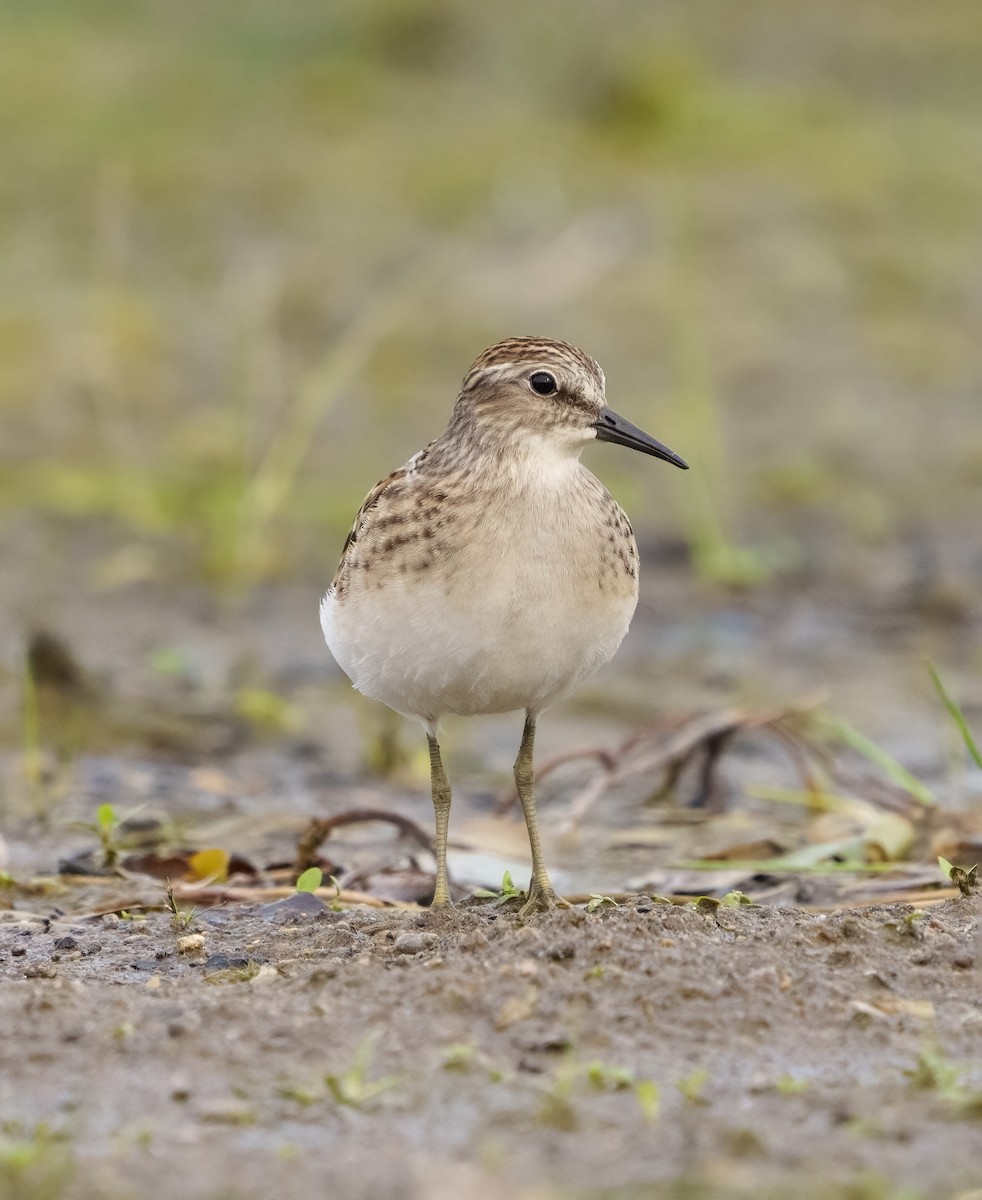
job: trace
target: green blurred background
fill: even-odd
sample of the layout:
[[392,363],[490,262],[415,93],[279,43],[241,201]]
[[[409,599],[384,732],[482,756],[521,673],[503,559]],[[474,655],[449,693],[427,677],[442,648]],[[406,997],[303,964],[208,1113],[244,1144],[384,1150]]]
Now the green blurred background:
[[977,0],[804,4],[782,0],[475,4],[466,0],[60,2],[9,0],[0,7],[0,536],[20,593],[41,595],[69,562],[85,590],[158,580],[204,580],[232,593],[273,578],[329,579],[346,528],[367,487],[440,431],[467,365],[487,343],[521,332],[577,341],[605,365],[611,404],[682,452],[695,467],[686,477],[619,454],[590,455],[630,510],[641,538],[687,546],[704,579],[751,584],[792,569],[862,570],[869,552],[914,538],[951,544],[978,581],[982,462],[982,31]]

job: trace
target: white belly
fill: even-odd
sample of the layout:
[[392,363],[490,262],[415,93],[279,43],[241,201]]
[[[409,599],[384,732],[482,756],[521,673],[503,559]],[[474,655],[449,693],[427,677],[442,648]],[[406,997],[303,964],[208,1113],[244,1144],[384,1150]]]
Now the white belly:
[[612,657],[626,632],[636,605],[636,594],[588,597],[565,585],[565,580],[524,579],[524,595],[499,576],[473,579],[471,586],[446,589],[435,579],[407,584],[398,579],[381,589],[350,597],[342,606],[329,594],[321,605],[322,626],[330,650],[358,690],[400,712],[431,722],[448,713],[468,715],[530,709],[536,712],[570,693],[579,683]]

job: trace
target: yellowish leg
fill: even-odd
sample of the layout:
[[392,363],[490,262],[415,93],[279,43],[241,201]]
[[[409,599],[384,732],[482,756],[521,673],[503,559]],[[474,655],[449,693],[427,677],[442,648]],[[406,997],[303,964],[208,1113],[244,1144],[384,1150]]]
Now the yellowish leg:
[[432,907],[452,906],[447,865],[447,846],[451,796],[450,784],[443,766],[439,745],[435,736],[428,733],[427,737],[430,757],[432,797],[435,813],[435,822],[436,828],[435,851],[437,869],[435,889],[432,903]]
[[524,918],[536,912],[543,912],[558,907],[570,907],[566,901],[557,896],[550,882],[544,863],[537,824],[534,794],[534,770],[533,761],[535,726],[536,717],[532,712],[528,712],[518,756],[514,768],[515,782],[524,813],[529,837],[532,859],[532,877],[526,902],[518,914]]

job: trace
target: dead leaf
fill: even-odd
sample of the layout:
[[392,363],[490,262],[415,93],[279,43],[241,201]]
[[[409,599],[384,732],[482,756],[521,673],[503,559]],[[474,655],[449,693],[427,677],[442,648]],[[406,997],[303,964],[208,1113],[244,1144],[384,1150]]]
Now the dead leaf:
[[200,880],[208,880],[221,883],[228,879],[229,861],[230,857],[228,851],[218,848],[213,848],[200,851],[190,856],[188,860],[188,869],[194,878]]

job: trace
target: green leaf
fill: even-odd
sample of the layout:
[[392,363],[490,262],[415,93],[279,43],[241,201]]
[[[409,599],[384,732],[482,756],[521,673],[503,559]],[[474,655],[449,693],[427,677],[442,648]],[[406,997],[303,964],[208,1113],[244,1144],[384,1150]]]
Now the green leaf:
[[649,1122],[653,1122],[658,1119],[660,1107],[660,1095],[658,1085],[653,1081],[648,1079],[638,1080],[634,1087],[635,1094],[645,1119]]
[[978,768],[982,768],[982,751],[968,727],[965,717],[959,705],[947,691],[933,662],[928,659],[927,666],[929,674],[941,700],[958,729],[969,754]]
[[116,825],[117,821],[116,813],[113,805],[109,803],[100,804],[97,810],[97,821],[98,825],[101,830],[110,830]]
[[890,780],[908,792],[923,805],[932,807],[936,802],[933,792],[889,754],[843,720],[825,716],[822,720],[822,724],[842,741],[860,753],[884,772]]
[[323,881],[323,872],[321,868],[313,866],[301,873],[296,882],[296,889],[298,893],[306,892],[313,893],[320,887]]
[[702,1105],[708,1104],[709,1100],[703,1095],[703,1089],[709,1077],[709,1071],[705,1068],[697,1068],[689,1076],[676,1081],[675,1085],[678,1091],[688,1100],[692,1103]]

